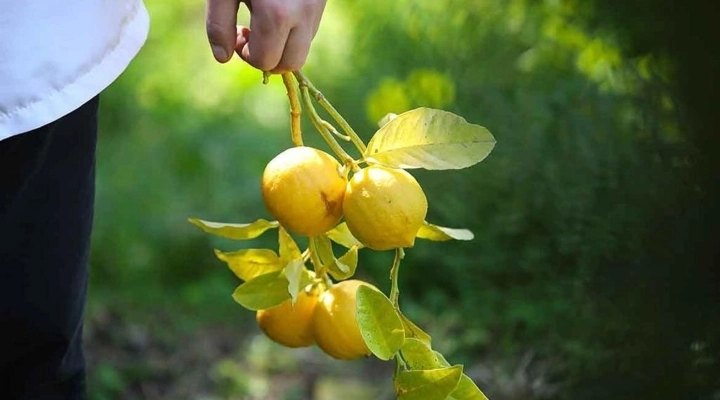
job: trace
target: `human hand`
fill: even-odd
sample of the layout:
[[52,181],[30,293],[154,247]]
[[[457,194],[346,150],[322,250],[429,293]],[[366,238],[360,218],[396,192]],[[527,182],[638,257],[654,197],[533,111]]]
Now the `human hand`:
[[[261,70],[276,73],[298,70],[304,65],[313,39],[316,35],[325,5],[327,0],[207,0],[206,19],[207,34],[215,59],[223,64],[231,59],[233,52],[237,52],[244,61]],[[250,11],[250,27],[237,26],[237,13],[241,2],[245,3]]]

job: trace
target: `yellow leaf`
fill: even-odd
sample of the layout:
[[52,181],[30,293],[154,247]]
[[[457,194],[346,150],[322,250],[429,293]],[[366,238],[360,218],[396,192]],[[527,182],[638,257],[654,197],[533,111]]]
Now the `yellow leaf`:
[[382,118],[378,121],[378,127],[381,128],[393,119],[397,117],[397,114],[393,113],[388,113]]
[[343,255],[339,258],[334,257],[333,247],[328,235],[320,235],[310,239],[314,245],[310,248],[316,251],[322,265],[333,278],[339,281],[347,279],[353,276],[357,266],[358,256],[357,252],[358,246],[354,245]]
[[[314,242],[314,247],[310,248],[316,251],[322,265],[328,265],[334,263],[335,259],[331,243],[329,239],[326,235],[320,235],[309,239]],[[320,266],[317,266],[318,269]]]
[[299,248],[297,244],[290,234],[281,226],[280,226],[278,230],[279,234],[279,252],[280,262],[283,267],[292,261],[302,259],[302,253]]
[[239,278],[246,281],[263,274],[282,269],[279,257],[274,251],[267,249],[246,249],[232,252],[223,252],[219,250],[215,250],[216,257],[221,260],[227,263],[230,270]]
[[358,248],[362,248],[363,246],[350,232],[345,222],[343,222],[332,229],[325,234],[333,241],[347,248],[351,248],[356,245]]
[[464,118],[446,111],[427,108],[418,108],[399,115],[378,130],[369,143],[364,156],[366,161],[396,168],[422,168],[432,170],[441,170],[466,168],[482,161],[493,149],[496,141],[492,134],[484,127],[468,123]]
[[434,241],[463,240],[472,240],[474,237],[473,233],[469,230],[465,229],[450,228],[438,226],[427,222],[424,223],[419,230],[416,236],[419,238]]
[[336,280],[344,280],[353,276],[356,270],[358,261],[358,246],[353,246],[343,255],[327,266],[329,274]]
[[287,290],[291,297],[293,305],[297,299],[297,297],[302,289],[310,283],[310,273],[306,268],[301,258],[290,262],[284,267],[284,274],[288,282]]
[[268,221],[264,219],[259,219],[251,223],[232,223],[214,222],[206,221],[194,218],[189,218],[188,221],[197,226],[207,233],[235,240],[246,240],[256,238],[269,229],[275,228],[280,225],[276,221]]

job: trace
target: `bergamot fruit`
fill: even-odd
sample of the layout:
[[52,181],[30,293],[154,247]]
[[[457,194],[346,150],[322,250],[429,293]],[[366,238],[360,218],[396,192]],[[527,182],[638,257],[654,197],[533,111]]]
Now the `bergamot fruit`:
[[288,149],[279,154],[267,164],[262,177],[262,193],[264,202],[268,210],[286,229],[299,234],[310,236],[322,234],[336,225],[342,216],[342,202],[347,181],[337,160],[327,153],[311,147],[301,146]]
[[375,165],[363,169],[353,175],[347,186],[343,202],[343,210],[348,229],[363,245],[376,250],[386,250],[413,246],[416,235],[425,220],[428,205],[426,197],[419,183],[405,170]]
[[359,286],[366,285],[376,288],[368,283],[358,280],[346,280],[336,284],[324,292],[320,296],[313,315],[312,331],[318,346],[327,354],[336,359],[348,360],[366,356],[371,353],[361,335],[357,319],[356,292]]
[[302,290],[298,295],[296,302],[293,305],[291,300],[287,300],[277,306],[267,309],[257,311],[256,316],[257,323],[263,332],[272,340],[282,345],[293,348],[310,346],[315,342],[312,330],[312,318],[315,307],[318,301],[318,295],[313,291],[307,292]]

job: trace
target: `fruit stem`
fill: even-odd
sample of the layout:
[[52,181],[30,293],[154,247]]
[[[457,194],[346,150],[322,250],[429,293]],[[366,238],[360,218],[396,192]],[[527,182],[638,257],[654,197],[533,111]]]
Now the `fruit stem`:
[[398,378],[397,377],[402,370],[406,370],[407,368],[407,364],[401,353],[401,351],[398,351],[395,355],[395,359],[396,363],[395,367],[394,378]]
[[309,258],[310,254],[310,253],[309,249],[307,249],[301,254],[303,262],[307,262]]
[[353,159],[340,145],[332,134],[323,123],[322,118],[317,113],[312,103],[308,89],[303,83],[299,83],[301,92],[301,96],[306,109],[308,111],[310,119],[315,127],[327,143],[339,158],[347,165],[348,163],[355,164]]
[[345,133],[350,139],[360,153],[364,155],[366,150],[366,146],[362,140],[353,129],[350,125],[325,97],[300,70],[293,72],[301,88],[304,85],[312,93],[313,97],[330,115],[340,126]]
[[351,137],[344,135],[337,131],[337,130],[333,125],[328,122],[324,120],[320,121],[332,134],[341,139],[345,141],[351,141]]
[[390,271],[391,286],[390,299],[395,308],[399,311],[399,291],[398,280],[399,270],[402,258],[404,258],[404,250],[401,248],[397,248],[396,250],[394,259],[392,267]]
[[290,104],[291,126],[291,136],[293,143],[297,146],[302,146],[303,144],[301,126],[301,107],[298,95],[298,91],[291,73],[282,73],[282,79],[286,89]]

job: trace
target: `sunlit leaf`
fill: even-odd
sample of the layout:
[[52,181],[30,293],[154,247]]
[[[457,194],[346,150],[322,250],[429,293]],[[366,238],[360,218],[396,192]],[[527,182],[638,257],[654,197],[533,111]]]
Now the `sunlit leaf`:
[[267,249],[247,249],[230,252],[223,252],[216,249],[215,254],[219,259],[227,263],[230,270],[239,278],[246,281],[263,274],[282,269],[278,255],[273,250]]
[[326,268],[329,274],[337,280],[343,280],[349,278],[354,274],[357,264],[357,246],[352,247],[339,259],[335,257],[332,246],[332,243],[327,235],[320,235],[311,239],[313,242],[313,249],[317,252],[323,268]]
[[335,280],[344,280],[353,276],[356,270],[358,261],[358,246],[353,246],[342,256],[329,265],[328,266],[328,272]]
[[381,292],[373,288],[364,285],[357,288],[357,319],[363,339],[373,354],[380,359],[388,360],[394,356],[404,343],[405,337],[402,323],[391,301]]
[[450,365],[449,363],[442,354],[436,351],[433,351],[438,359],[440,363],[441,366],[445,367],[449,367]]
[[453,391],[457,386],[462,375],[463,367],[459,365],[451,367],[426,370],[415,370],[401,371],[397,376],[395,380],[395,389],[399,400],[445,400]]
[[251,223],[234,223],[212,222],[193,218],[189,218],[188,221],[197,226],[207,233],[235,240],[246,240],[256,238],[268,230],[279,226],[278,221],[268,221],[264,219],[259,219]]
[[489,400],[484,394],[470,378],[465,374],[463,374],[460,379],[458,384],[451,394],[447,399],[450,400]]
[[288,291],[288,279],[280,272],[271,272],[256,277],[242,284],[236,288],[232,295],[233,299],[245,308],[252,310],[266,309],[277,305],[290,298]]
[[301,289],[306,285],[302,283],[303,271],[305,270],[304,263],[301,259],[297,259],[292,261],[288,263],[284,270],[284,274],[287,280],[288,284],[287,289],[292,299],[293,304],[294,304]]
[[445,367],[438,358],[436,353],[425,343],[417,339],[406,338],[402,348],[401,349],[402,356],[410,369],[435,369]]
[[399,310],[399,315],[403,324],[404,329],[406,338],[411,338],[416,339],[420,341],[429,347],[431,344],[431,336],[424,331],[409,319]]
[[317,254],[322,264],[326,265],[334,263],[335,259],[331,243],[329,238],[325,235],[321,235],[311,238],[314,242],[314,247],[318,254]]
[[378,127],[381,128],[393,119],[397,117],[397,114],[393,113],[388,113],[378,121]]
[[446,111],[427,108],[418,108],[401,114],[379,129],[369,142],[364,156],[368,162],[382,164],[392,167],[409,169],[414,168],[421,168],[433,170],[459,169],[468,167],[480,162],[492,151],[496,142],[492,134],[484,127],[468,123],[464,118]]
[[416,236],[419,238],[435,241],[462,240],[471,240],[475,237],[470,230],[464,229],[451,228],[443,227],[429,223],[425,221],[419,230]]
[[347,227],[347,223],[343,222],[332,229],[325,234],[333,241],[347,248],[350,248],[354,246],[358,246],[358,248],[362,248],[363,246],[352,234]]
[[302,254],[297,244],[290,234],[281,226],[280,226],[278,230],[279,234],[279,255],[281,264],[284,266],[291,262],[295,260],[302,259]]

